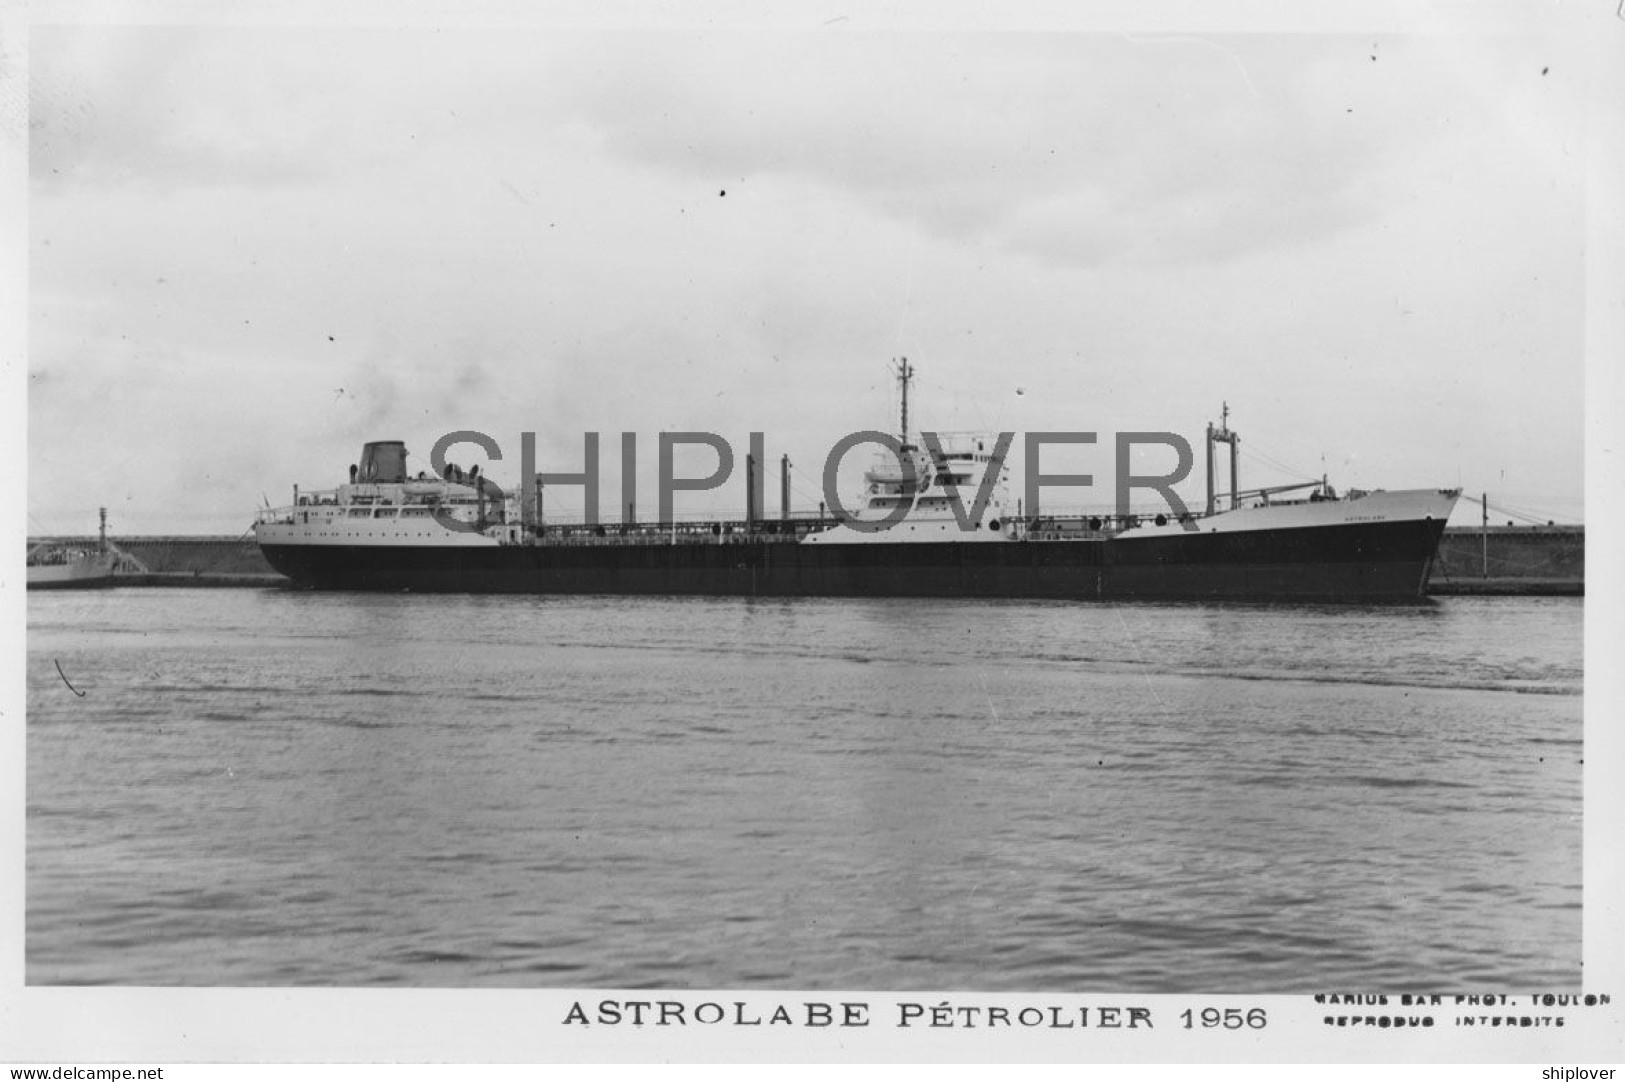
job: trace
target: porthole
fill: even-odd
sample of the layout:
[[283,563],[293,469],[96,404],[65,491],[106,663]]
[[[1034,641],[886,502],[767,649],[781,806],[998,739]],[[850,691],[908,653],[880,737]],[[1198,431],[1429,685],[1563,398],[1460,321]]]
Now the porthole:
[[988,526],[989,530],[995,532],[999,530],[1000,524],[999,520],[995,519],[989,522]]
[[1163,526],[1167,525],[1168,520],[1166,515],[1158,513],[1155,518],[1155,524],[1158,526]]

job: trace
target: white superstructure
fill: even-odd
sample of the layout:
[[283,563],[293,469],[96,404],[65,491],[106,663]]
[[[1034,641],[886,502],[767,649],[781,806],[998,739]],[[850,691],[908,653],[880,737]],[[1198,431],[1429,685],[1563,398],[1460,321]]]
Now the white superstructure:
[[952,541],[982,543],[1015,541],[1023,537],[1024,529],[1008,491],[1008,471],[992,437],[972,433],[946,433],[933,438],[934,449],[902,444],[903,459],[887,453],[878,454],[864,476],[863,506],[852,513],[853,520],[807,536],[805,544],[844,544]]
[[483,477],[451,468],[453,480],[422,474],[410,478],[405,471],[405,446],[401,441],[383,441],[365,444],[360,465],[351,468],[351,481],[332,489],[295,492],[292,505],[261,511],[254,527],[260,544],[440,547],[482,547],[520,540],[520,525],[508,499]]

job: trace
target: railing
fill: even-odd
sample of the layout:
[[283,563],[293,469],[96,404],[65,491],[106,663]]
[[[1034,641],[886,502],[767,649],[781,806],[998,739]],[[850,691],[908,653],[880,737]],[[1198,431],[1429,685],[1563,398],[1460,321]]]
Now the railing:
[[753,530],[744,519],[691,519],[662,523],[620,524],[545,524],[534,531],[532,543],[548,545],[659,545],[682,544],[735,544],[747,542],[795,543],[805,536],[837,524],[834,517],[789,520],[756,520]]
[[[759,519],[748,525],[744,518],[683,519],[674,522],[627,524],[546,523],[537,529],[523,543],[547,545],[631,545],[789,543],[842,523],[836,516],[803,516],[789,520]],[[1171,521],[1198,521],[1206,516],[1195,513],[1180,515],[1155,512],[1122,516],[1114,514],[1066,516],[1050,515],[1005,519],[1022,526],[1019,536],[1025,540],[1046,542],[1101,540],[1140,525],[1164,525]]]

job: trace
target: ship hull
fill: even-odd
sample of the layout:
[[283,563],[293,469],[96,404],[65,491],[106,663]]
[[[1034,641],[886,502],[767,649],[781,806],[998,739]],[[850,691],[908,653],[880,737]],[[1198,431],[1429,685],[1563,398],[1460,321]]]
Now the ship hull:
[[717,544],[553,544],[439,548],[429,546],[261,544],[268,562],[297,585],[320,589],[489,593],[759,596],[890,596],[1099,600],[1415,601],[1421,599],[1445,522],[1437,520],[1346,524],[1122,539],[972,543],[831,545],[741,540]]

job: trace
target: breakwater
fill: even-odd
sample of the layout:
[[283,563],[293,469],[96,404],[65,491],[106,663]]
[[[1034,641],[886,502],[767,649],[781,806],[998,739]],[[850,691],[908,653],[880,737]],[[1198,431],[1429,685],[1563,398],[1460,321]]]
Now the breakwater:
[[[254,538],[247,536],[134,536],[109,538],[109,546],[116,554],[115,577],[120,586],[166,586],[257,587],[282,585],[288,581],[266,562]],[[48,543],[93,548],[96,538],[29,538],[29,550]]]
[[1507,594],[1512,593],[1581,595],[1584,591],[1584,527],[1575,525],[1519,526],[1461,527],[1446,529],[1430,579],[1430,594]]
[[[1430,594],[1584,594],[1584,526],[1561,526],[1506,526],[1450,528],[1444,534],[1430,582]],[[109,539],[119,556],[117,575],[122,585],[275,586],[288,581],[269,566],[252,537],[178,536],[135,536]],[[95,545],[94,537],[30,538],[30,549],[42,544]]]

